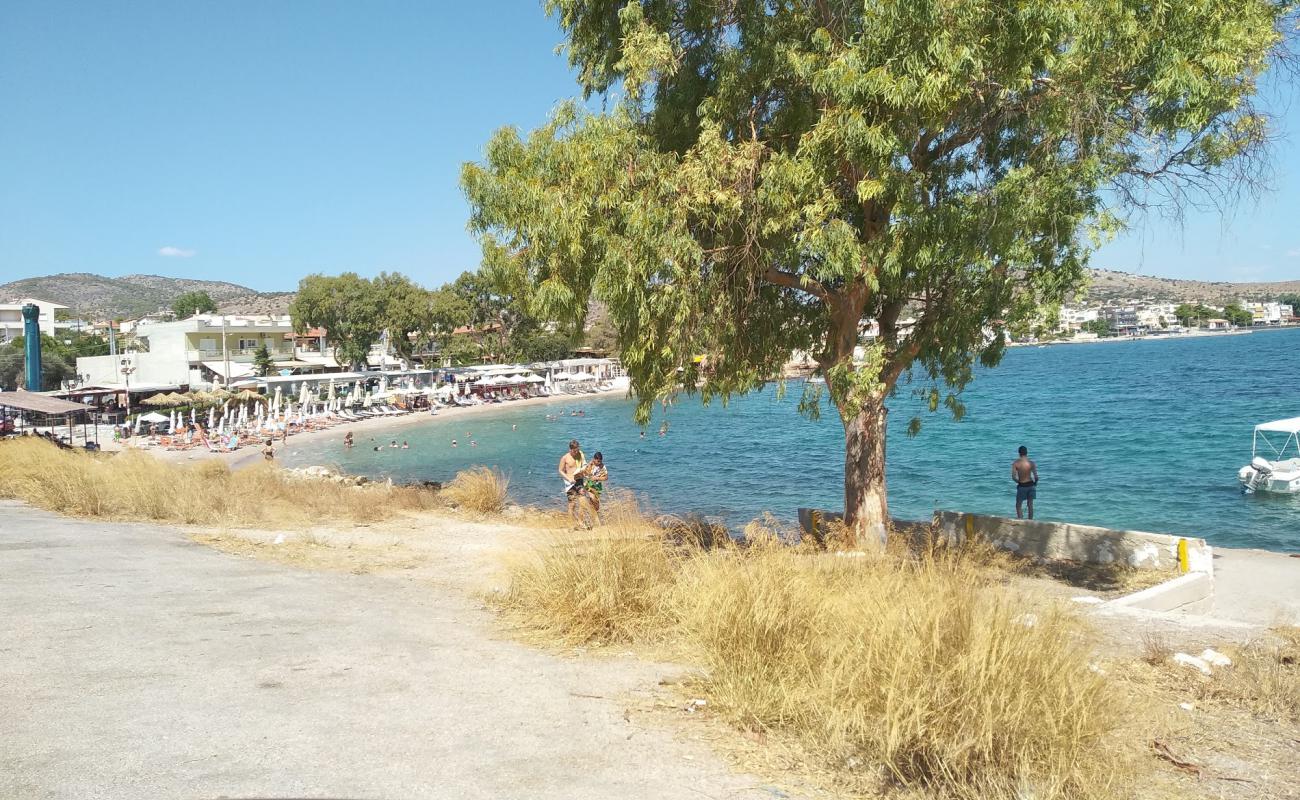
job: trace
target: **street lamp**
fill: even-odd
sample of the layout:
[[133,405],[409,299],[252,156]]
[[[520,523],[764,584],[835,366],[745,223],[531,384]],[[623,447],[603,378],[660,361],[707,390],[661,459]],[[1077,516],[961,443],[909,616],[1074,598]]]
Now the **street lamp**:
[[136,368],[132,365],[129,358],[122,358],[120,362],[121,366],[120,371],[124,378],[126,405],[126,410],[123,423],[127,425],[130,411],[130,402],[129,375],[134,372]]

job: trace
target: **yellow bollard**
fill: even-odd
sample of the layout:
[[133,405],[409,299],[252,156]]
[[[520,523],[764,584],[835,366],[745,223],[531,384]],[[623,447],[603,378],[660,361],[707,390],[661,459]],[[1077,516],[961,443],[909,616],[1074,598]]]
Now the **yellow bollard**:
[[1189,569],[1188,542],[1185,538],[1179,538],[1177,546],[1177,552],[1179,565],[1181,573],[1187,573]]
[[965,524],[966,540],[973,538],[973,519],[970,515],[966,515],[964,519]]

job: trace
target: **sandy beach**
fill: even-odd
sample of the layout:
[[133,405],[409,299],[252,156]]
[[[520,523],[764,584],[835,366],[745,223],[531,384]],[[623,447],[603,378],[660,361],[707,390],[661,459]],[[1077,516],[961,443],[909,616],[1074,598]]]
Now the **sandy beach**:
[[[440,408],[435,415],[424,411],[397,416],[369,418],[354,422],[341,423],[327,429],[291,434],[286,442],[277,439],[275,445],[277,452],[286,447],[294,447],[336,437],[340,439],[350,430],[357,439],[378,433],[388,433],[451,418],[468,418],[512,409],[553,404],[579,404],[593,399],[626,396],[626,389],[611,390],[575,395],[565,394],[465,407]],[[181,462],[205,460],[221,460],[234,469],[262,460],[261,448],[252,442],[233,452],[210,452],[200,449],[174,451],[157,448],[139,448],[143,451],[168,462]]]

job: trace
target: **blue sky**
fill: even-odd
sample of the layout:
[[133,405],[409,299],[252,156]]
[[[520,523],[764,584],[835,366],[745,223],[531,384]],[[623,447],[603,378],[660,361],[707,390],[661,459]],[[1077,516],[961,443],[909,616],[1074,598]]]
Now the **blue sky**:
[[[557,102],[578,92],[567,65],[553,50],[561,38],[557,27],[532,0],[505,2],[152,2],[70,3],[47,0],[3,0],[0,17],[0,282],[53,272],[144,273],[228,280],[263,290],[292,289],[305,273],[401,271],[431,286],[478,265],[478,247],[464,230],[468,211],[457,182],[461,162],[477,159],[492,130],[509,123],[526,129],[539,125]],[[1278,104],[1285,138],[1276,151],[1275,191],[1238,209],[1230,221],[1213,214],[1189,216],[1180,227],[1155,218],[1097,254],[1093,265],[1166,276],[1221,280],[1300,279],[1300,147],[1300,110]]]

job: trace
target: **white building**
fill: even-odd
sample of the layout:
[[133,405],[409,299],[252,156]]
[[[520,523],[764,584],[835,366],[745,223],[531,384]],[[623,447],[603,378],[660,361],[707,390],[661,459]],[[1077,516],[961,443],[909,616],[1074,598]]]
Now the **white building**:
[[295,337],[289,317],[265,315],[216,315],[202,314],[183,320],[164,322],[142,322],[136,327],[135,336],[148,347],[148,352],[130,352],[117,355],[77,358],[77,371],[84,383],[105,385],[148,384],[188,386],[221,385],[253,375],[255,353],[265,345],[278,372],[319,372],[337,366],[329,355],[323,332],[310,331],[308,336]]
[[1178,326],[1178,321],[1175,315],[1176,305],[1171,303],[1154,303],[1137,308],[1137,318],[1139,326],[1151,330],[1158,330],[1168,328],[1174,328]]
[[1259,326],[1279,325],[1289,320],[1292,315],[1290,306],[1276,302],[1252,302],[1242,301],[1240,305],[1245,310],[1252,313],[1252,325]]
[[24,322],[21,309],[24,305],[33,304],[39,308],[38,325],[42,334],[53,337],[55,329],[55,310],[66,309],[67,306],[31,298],[24,298],[15,302],[0,304],[0,345],[24,334]]

